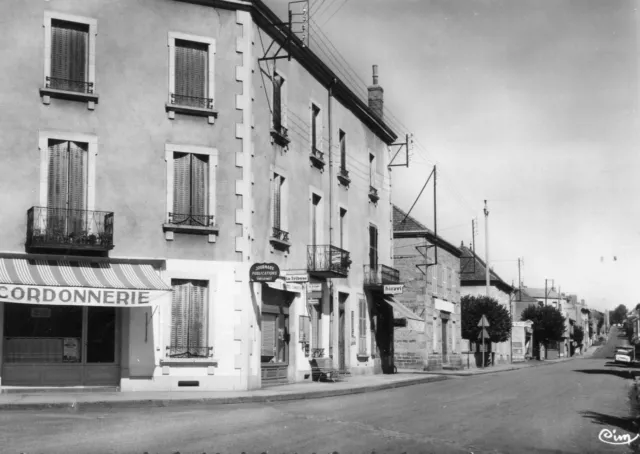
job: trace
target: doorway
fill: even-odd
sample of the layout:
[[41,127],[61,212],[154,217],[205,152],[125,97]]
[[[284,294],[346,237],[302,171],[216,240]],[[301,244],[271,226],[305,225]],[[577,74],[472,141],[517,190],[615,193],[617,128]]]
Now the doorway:
[[339,340],[338,344],[339,366],[339,371],[346,371],[346,356],[345,327],[345,313],[344,306],[340,304],[339,315]]
[[5,303],[2,379],[3,385],[16,386],[116,386],[120,381],[119,334],[119,313],[115,307],[92,307],[48,305],[36,305]]
[[442,363],[448,363],[448,329],[447,331],[448,325],[448,320],[442,319],[441,327],[442,343]]

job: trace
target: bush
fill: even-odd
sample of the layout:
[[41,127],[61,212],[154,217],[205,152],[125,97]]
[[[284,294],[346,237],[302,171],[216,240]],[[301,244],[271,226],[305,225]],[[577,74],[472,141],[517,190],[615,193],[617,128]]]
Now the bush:
[[462,338],[469,340],[473,342],[477,342],[482,329],[478,324],[482,316],[485,315],[489,324],[487,331],[489,335],[489,341],[497,343],[507,341],[510,336],[512,323],[509,311],[494,298],[483,296],[471,296],[467,295],[462,297],[461,302],[461,324]]
[[522,312],[521,319],[524,321],[528,320],[533,322],[533,330],[534,340],[536,343],[541,342],[546,346],[550,342],[562,340],[565,329],[565,318],[560,311],[552,306],[541,306],[531,305]]

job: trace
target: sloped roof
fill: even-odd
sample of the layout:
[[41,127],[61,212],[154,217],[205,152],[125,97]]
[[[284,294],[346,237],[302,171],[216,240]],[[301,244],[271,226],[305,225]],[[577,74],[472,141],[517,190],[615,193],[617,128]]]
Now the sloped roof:
[[[527,287],[522,290],[531,297],[534,298],[545,299],[545,289],[543,288],[540,289],[536,288],[531,288]],[[551,289],[552,288],[547,288],[547,299],[558,299],[559,295],[556,291]]]
[[[461,261],[460,278],[461,286],[469,286],[481,284],[486,282],[486,266],[485,262],[471,251],[468,247],[461,245],[459,249],[462,251]],[[508,293],[513,292],[514,288],[499,277],[495,271],[490,270],[490,284]]]
[[425,237],[431,243],[441,247],[457,257],[461,257],[461,250],[441,237],[436,235],[433,231],[412,217],[395,205],[393,205],[393,228],[394,238],[418,237]]
[[519,302],[536,303],[537,303],[537,299],[534,298],[527,294],[528,293],[524,290],[517,290],[519,289],[515,290],[515,300]]

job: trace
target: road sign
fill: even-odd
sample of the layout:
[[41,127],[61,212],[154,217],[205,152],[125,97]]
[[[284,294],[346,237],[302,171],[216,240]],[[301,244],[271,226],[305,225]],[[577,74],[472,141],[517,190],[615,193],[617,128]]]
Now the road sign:
[[477,326],[480,327],[489,327],[490,325],[485,315],[482,315],[482,317]]
[[484,327],[480,333],[479,332],[478,338],[483,340],[483,343],[485,338],[489,338],[489,335],[486,329]]

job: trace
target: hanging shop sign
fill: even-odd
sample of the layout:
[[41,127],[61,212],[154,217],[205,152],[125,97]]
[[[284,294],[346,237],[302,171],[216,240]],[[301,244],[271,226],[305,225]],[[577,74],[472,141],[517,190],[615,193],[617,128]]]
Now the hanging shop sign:
[[399,285],[384,285],[384,289],[383,290],[384,294],[390,295],[401,294],[403,293],[403,285],[401,284]]
[[307,286],[307,292],[321,292],[322,290],[322,283],[308,283]]
[[303,283],[308,282],[309,278],[308,274],[306,273],[301,274],[287,273],[284,277],[286,282],[289,283]]
[[251,266],[249,274],[249,278],[250,282],[275,282],[280,275],[280,270],[277,264],[273,263],[256,263]]
[[[86,305],[113,306],[117,307],[124,306],[150,306],[159,295],[163,295],[168,292],[157,292],[144,290],[91,288],[61,287],[38,286],[3,284],[0,288],[0,300],[16,303],[58,305]],[[45,318],[49,316],[46,311],[37,311],[30,314],[35,318]]]

